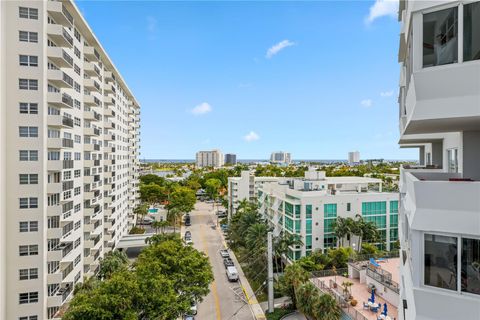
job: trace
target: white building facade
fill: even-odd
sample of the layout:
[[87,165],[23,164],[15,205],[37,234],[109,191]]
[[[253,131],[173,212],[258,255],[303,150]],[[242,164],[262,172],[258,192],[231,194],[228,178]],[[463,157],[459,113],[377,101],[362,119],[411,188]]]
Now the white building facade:
[[287,164],[287,165],[291,163],[291,154],[287,152],[280,151],[276,151],[271,153],[270,160],[271,163],[280,164]]
[[133,209],[137,204],[139,140],[139,105],[112,62],[73,2],[69,1],[1,1],[0,6],[0,56],[1,163],[0,240],[0,319],[49,319],[60,318],[63,305],[71,298],[74,285],[97,272],[100,258],[117,243],[133,224]]
[[418,148],[420,167],[403,167],[400,177],[400,209],[401,270],[399,318],[422,320],[427,319],[445,320],[458,318],[467,319],[480,319],[480,134],[480,1],[400,1],[399,19],[401,23],[399,58],[401,65],[399,101],[400,146],[406,148]]
[[251,202],[256,201],[258,189],[263,185],[269,183],[277,182],[284,178],[272,177],[255,177],[253,171],[245,170],[241,172],[241,177],[228,177],[228,212],[229,216],[235,214],[239,205],[242,200],[246,200]]
[[196,165],[198,168],[207,167],[211,167],[218,168],[223,166],[224,164],[224,157],[221,151],[219,150],[213,150],[211,151],[200,151],[196,153]]
[[349,217],[354,218],[359,214],[367,221],[374,222],[380,232],[385,245],[384,249],[389,250],[393,248],[398,238],[398,194],[382,192],[382,180],[360,177],[326,177],[324,172],[310,170],[305,173],[305,178],[292,178],[274,183],[264,184],[258,188],[258,200],[261,214],[266,218],[274,229],[274,234],[287,233],[300,237],[304,245],[290,248],[288,255],[289,260],[297,260],[301,257],[311,254],[312,251],[319,250],[323,251],[337,246],[337,240],[333,230],[333,222],[339,217]]
[[348,159],[349,165],[352,165],[360,163],[360,152],[358,151],[348,152]]

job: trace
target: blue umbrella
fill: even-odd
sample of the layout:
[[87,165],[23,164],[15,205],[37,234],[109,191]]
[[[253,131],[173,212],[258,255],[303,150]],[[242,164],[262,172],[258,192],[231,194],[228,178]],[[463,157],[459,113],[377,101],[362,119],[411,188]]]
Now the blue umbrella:
[[373,289],[372,288],[371,295],[371,299],[370,299],[373,304],[375,301],[375,294]]
[[384,303],[384,309],[383,313],[386,317],[387,315],[387,305],[388,304]]

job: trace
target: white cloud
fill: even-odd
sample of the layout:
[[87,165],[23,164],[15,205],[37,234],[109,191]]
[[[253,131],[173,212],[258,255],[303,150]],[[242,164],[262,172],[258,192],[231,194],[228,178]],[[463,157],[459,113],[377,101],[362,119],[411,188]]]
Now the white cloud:
[[212,111],[212,108],[208,103],[204,102],[200,104],[191,109],[191,113],[195,115],[200,115],[208,113]]
[[296,45],[294,44],[296,43],[289,41],[291,40],[284,40],[274,45],[268,49],[266,54],[266,58],[270,59],[271,58],[282,50],[288,47]]
[[248,142],[250,142],[255,141],[260,139],[260,136],[256,133],[254,131],[250,131],[247,135],[244,136],[244,140]]
[[381,97],[391,97],[393,95],[394,91],[392,90],[388,91],[382,92],[380,94]]
[[367,108],[372,106],[373,102],[371,99],[365,99],[360,102],[360,103],[362,106]]
[[398,12],[398,0],[375,0],[375,2],[370,8],[369,14],[366,18],[364,23],[369,24],[371,23],[378,18],[385,16],[396,17]]

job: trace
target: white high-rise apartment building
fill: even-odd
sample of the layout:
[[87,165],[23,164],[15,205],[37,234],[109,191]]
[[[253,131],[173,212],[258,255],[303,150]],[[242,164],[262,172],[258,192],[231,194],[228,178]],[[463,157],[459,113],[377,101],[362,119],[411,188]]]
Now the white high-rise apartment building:
[[203,167],[213,167],[218,168],[223,166],[224,164],[224,157],[221,151],[216,149],[215,150],[209,151],[200,151],[196,153],[196,166],[200,168]]
[[358,164],[360,161],[360,152],[358,151],[348,152],[348,159],[349,165],[351,165]]
[[[385,244],[384,250],[393,249],[398,239],[398,193],[382,192],[382,180],[363,177],[326,177],[324,172],[311,169],[305,173],[305,178],[283,178],[279,181],[260,185],[257,191],[260,212],[274,230],[274,234],[286,233],[300,237],[303,242],[303,246],[290,247],[287,255],[290,260],[296,260],[317,250],[323,251],[329,248],[336,247],[338,242],[333,229],[333,224],[338,217],[351,218],[361,215],[365,221],[374,223],[377,227]],[[357,237],[350,242],[357,245]]]
[[415,320],[480,319],[480,55],[480,1],[400,1],[399,19],[401,23],[399,58],[401,65],[399,104],[401,147],[419,148],[420,153],[420,167],[403,167],[400,182],[400,197],[401,281],[399,319]]
[[128,232],[133,222],[132,210],[137,202],[139,131],[139,105],[73,1],[0,1],[0,80],[1,139],[0,164],[0,319],[52,319],[61,317],[63,304],[71,298],[74,284],[97,272],[100,259],[106,251],[112,250],[121,237]]
[[258,190],[261,185],[272,182],[276,182],[285,178],[273,177],[255,177],[253,172],[251,172],[248,170],[243,170],[240,177],[228,177],[228,213],[230,216],[235,214],[241,201],[246,200],[251,202],[256,200]]
[[270,160],[271,163],[282,164],[290,164],[291,162],[291,154],[287,152],[280,151],[276,151],[271,153]]

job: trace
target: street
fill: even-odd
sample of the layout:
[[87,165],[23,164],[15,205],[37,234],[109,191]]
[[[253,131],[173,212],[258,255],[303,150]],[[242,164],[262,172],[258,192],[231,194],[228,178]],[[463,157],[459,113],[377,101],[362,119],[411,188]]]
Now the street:
[[195,210],[191,212],[191,226],[182,229],[191,231],[194,248],[204,252],[208,255],[213,271],[215,281],[211,284],[210,292],[205,298],[203,302],[198,305],[198,313],[195,320],[250,320],[254,319],[251,311],[245,300],[246,300],[239,282],[228,282],[223,261],[218,251],[225,248],[219,225],[213,230],[212,225],[217,223],[217,218],[213,211],[212,204],[207,204],[203,202],[198,202],[195,206]]

